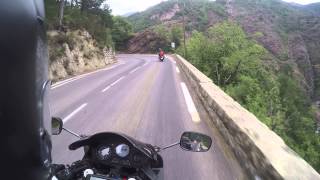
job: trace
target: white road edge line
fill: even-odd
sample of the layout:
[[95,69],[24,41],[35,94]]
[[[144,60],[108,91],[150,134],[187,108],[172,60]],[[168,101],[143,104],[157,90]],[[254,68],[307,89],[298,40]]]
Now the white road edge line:
[[126,77],[124,76],[121,77],[117,80],[111,84],[101,91],[101,92],[105,92],[106,91],[110,88],[118,83],[124,78]]
[[83,78],[81,77],[76,77],[78,78],[74,78],[59,84],[51,87],[51,89],[54,89],[69,83],[77,80]]
[[91,72],[84,74],[68,79],[67,79],[63,81],[58,82],[52,85],[51,89],[54,89],[69,83],[79,79],[83,78],[87,76],[101,71],[105,71],[110,70],[121,65],[126,64],[123,62],[116,64],[110,67],[109,67],[102,69],[92,72]]
[[131,74],[138,70],[139,68],[140,70],[140,66],[130,71],[129,74]]
[[201,121],[200,118],[200,117],[194,103],[187,87],[185,83],[184,82],[180,82],[181,86],[185,99],[188,109],[189,112],[191,116],[193,122],[198,123]]
[[180,71],[178,67],[176,65],[176,72],[179,73],[180,73]]
[[80,107],[79,107],[76,109],[71,113],[63,119],[64,124],[65,123],[73,116],[81,110],[86,106],[87,106],[87,103],[82,104]]
[[65,83],[69,81],[71,81],[75,79],[75,77],[71,77],[73,78],[65,79],[67,80],[60,81],[52,85],[52,87],[57,86],[61,84]]

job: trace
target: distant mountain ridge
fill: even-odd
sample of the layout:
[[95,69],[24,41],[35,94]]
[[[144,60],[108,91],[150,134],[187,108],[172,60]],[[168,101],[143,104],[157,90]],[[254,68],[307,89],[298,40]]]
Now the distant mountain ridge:
[[127,13],[126,13],[120,16],[124,17],[128,17],[138,12],[129,12]]

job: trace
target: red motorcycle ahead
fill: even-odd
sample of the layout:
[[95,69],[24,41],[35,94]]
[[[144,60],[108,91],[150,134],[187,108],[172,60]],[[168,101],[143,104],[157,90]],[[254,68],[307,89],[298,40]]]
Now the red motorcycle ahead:
[[160,49],[159,55],[159,59],[162,63],[163,62],[165,58],[164,51]]

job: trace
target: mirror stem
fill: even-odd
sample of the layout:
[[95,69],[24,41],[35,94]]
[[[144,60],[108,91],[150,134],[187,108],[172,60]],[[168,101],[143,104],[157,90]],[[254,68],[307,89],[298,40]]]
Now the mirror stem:
[[81,136],[74,132],[63,127],[62,129],[75,136],[79,138],[81,138]]
[[161,148],[161,150],[164,150],[172,147],[180,144],[180,142],[175,142],[177,143],[174,143],[165,147]]

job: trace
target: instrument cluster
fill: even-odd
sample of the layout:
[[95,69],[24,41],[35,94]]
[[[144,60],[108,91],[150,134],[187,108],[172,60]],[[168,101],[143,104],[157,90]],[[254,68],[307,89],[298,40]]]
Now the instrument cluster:
[[142,164],[146,162],[146,159],[144,155],[134,150],[134,147],[130,147],[129,145],[123,143],[121,144],[106,144],[100,145],[95,148],[95,155],[98,160],[104,164],[109,164],[125,166],[134,166],[138,164]]
[[103,145],[98,147],[97,152],[97,156],[99,160],[109,160],[109,159],[112,155],[113,154],[121,158],[124,158],[128,156],[130,152],[130,147],[128,145],[124,144],[120,144],[114,147],[113,145]]

